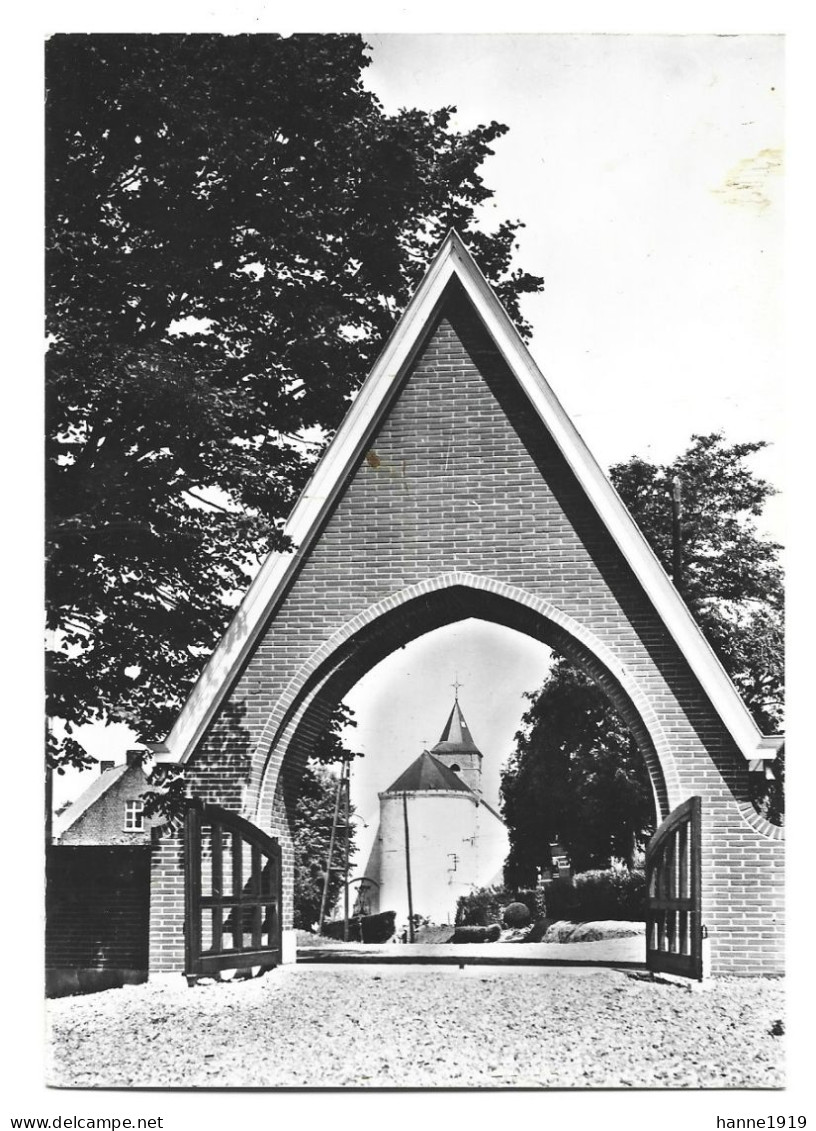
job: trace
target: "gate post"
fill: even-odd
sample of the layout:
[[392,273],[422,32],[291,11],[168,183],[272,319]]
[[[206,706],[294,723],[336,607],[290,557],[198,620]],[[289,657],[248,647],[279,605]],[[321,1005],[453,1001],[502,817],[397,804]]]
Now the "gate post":
[[184,968],[184,914],[185,910],[184,847],[180,830],[170,831],[154,828],[152,832],[150,904],[149,976],[172,973],[182,975]]

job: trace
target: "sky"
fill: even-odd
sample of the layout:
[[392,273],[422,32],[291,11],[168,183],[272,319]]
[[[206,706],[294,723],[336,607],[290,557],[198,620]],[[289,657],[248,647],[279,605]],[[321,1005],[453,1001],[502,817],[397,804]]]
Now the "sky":
[[[425,109],[457,105],[453,127],[468,128],[495,119],[510,127],[484,166],[484,180],[496,195],[482,210],[488,228],[503,219],[522,219],[517,263],[545,278],[545,293],[524,299],[524,313],[533,326],[532,354],[602,466],[636,453],[662,460],[681,450],[692,433],[723,428],[733,438],[779,439],[782,412],[779,401],[782,227],[783,47],[781,36],[490,35],[365,36],[374,50],[365,81],[389,111],[415,105]],[[781,478],[778,451],[765,460],[775,482]]]
[[[730,440],[765,439],[772,446],[754,460],[757,472],[783,487],[780,398],[783,109],[783,41],[779,36],[456,34],[364,34],[373,59],[363,79],[385,108],[457,106],[451,128],[464,129],[495,119],[510,127],[481,170],[495,196],[480,209],[479,223],[489,230],[504,219],[522,219],[515,263],[545,278],[545,292],[523,299],[523,312],[533,328],[530,351],[603,468],[636,454],[662,462],[683,451],[692,434],[722,429]],[[453,679],[462,682],[460,703],[484,758],[484,796],[497,804],[500,773],[525,709],[524,694],[540,686],[549,662],[549,649],[506,629],[471,621],[423,637],[370,672],[346,699],[358,718],[348,742],[366,755],[355,764],[351,796],[365,823],[358,832],[364,860],[376,825],[379,792],[438,737],[453,701]],[[131,737],[126,727],[87,731],[84,738],[95,757],[122,759]],[[55,781],[56,805],[83,790],[89,776],[69,774]],[[769,505],[764,528],[784,543],[780,498]]]

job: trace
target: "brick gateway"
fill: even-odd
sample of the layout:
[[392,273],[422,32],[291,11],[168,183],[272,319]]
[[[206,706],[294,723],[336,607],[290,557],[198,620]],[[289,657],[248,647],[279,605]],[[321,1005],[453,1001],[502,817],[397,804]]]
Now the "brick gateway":
[[[191,791],[203,801],[237,813],[279,840],[282,852],[284,954],[291,939],[293,857],[289,820],[303,766],[334,705],[382,658],[427,631],[471,616],[525,632],[566,654],[598,681],[628,724],[648,765],[660,821],[696,796],[701,817],[700,916],[710,941],[710,970],[717,974],[781,973],[783,942],[783,836],[755,813],[750,801],[749,777],[776,756],[782,737],[762,736],[663,570],[566,415],[457,234],[449,234],[297,505],[287,526],[295,553],[267,559],[157,757],[185,765]],[[178,836],[159,838],[153,848],[150,955],[151,972],[184,969],[184,849]]]

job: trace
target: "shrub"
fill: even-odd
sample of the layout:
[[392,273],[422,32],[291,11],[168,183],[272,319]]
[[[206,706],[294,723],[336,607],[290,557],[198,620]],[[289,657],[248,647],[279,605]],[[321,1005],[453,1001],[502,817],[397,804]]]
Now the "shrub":
[[388,941],[394,935],[396,911],[387,911],[357,918],[360,924],[361,940],[367,943],[380,943]]
[[450,941],[452,943],[481,943],[498,941],[501,934],[501,927],[497,922],[487,926],[477,926],[471,925],[457,926]]
[[474,891],[458,898],[455,920],[457,926],[469,925],[485,926],[502,920],[505,908],[514,903],[523,903],[530,911],[530,918],[533,922],[545,913],[543,894],[540,890],[518,890],[502,887],[486,887]]
[[[322,935],[327,938],[338,941],[342,941],[344,936],[344,921],[341,919],[331,921],[327,920],[323,923]],[[348,927],[348,941],[360,942],[360,933],[358,921],[354,918],[349,918]]]
[[512,891],[513,901],[523,903],[528,909],[530,913],[530,921],[534,922],[545,914],[545,905],[543,889],[520,889],[513,891],[513,889],[507,889],[508,892]]
[[503,915],[503,921],[506,927],[511,928],[525,927],[531,922],[532,916],[529,907],[523,902],[515,901],[505,908]]
[[613,868],[604,870],[593,870],[578,874],[572,880],[556,879],[545,888],[546,916],[552,920],[590,921],[595,920],[617,920],[644,921],[646,913],[646,891],[644,874],[640,871]]
[[538,943],[543,941],[549,929],[552,924],[553,920],[545,918],[540,918],[533,925],[523,941],[526,943]]
[[579,912],[580,904],[578,893],[574,884],[571,880],[559,878],[546,885],[545,894],[546,917],[550,920],[575,920],[581,917]]
[[476,926],[483,927],[495,922],[501,918],[501,903],[499,897],[500,889],[493,887],[485,887],[458,897],[455,919],[455,926]]
[[[396,913],[392,910],[368,916],[357,916],[349,918],[348,931],[348,940],[354,942],[379,943],[387,941],[394,934]],[[339,941],[343,940],[344,930],[344,920],[325,921],[322,934],[328,938]]]

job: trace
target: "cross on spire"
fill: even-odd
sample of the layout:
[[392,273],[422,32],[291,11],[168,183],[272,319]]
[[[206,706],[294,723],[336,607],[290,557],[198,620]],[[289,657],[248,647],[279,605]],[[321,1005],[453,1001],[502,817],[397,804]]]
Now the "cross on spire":
[[454,682],[450,685],[455,689],[455,698],[458,702],[458,691],[460,687],[465,686],[458,681],[458,673],[456,673]]

